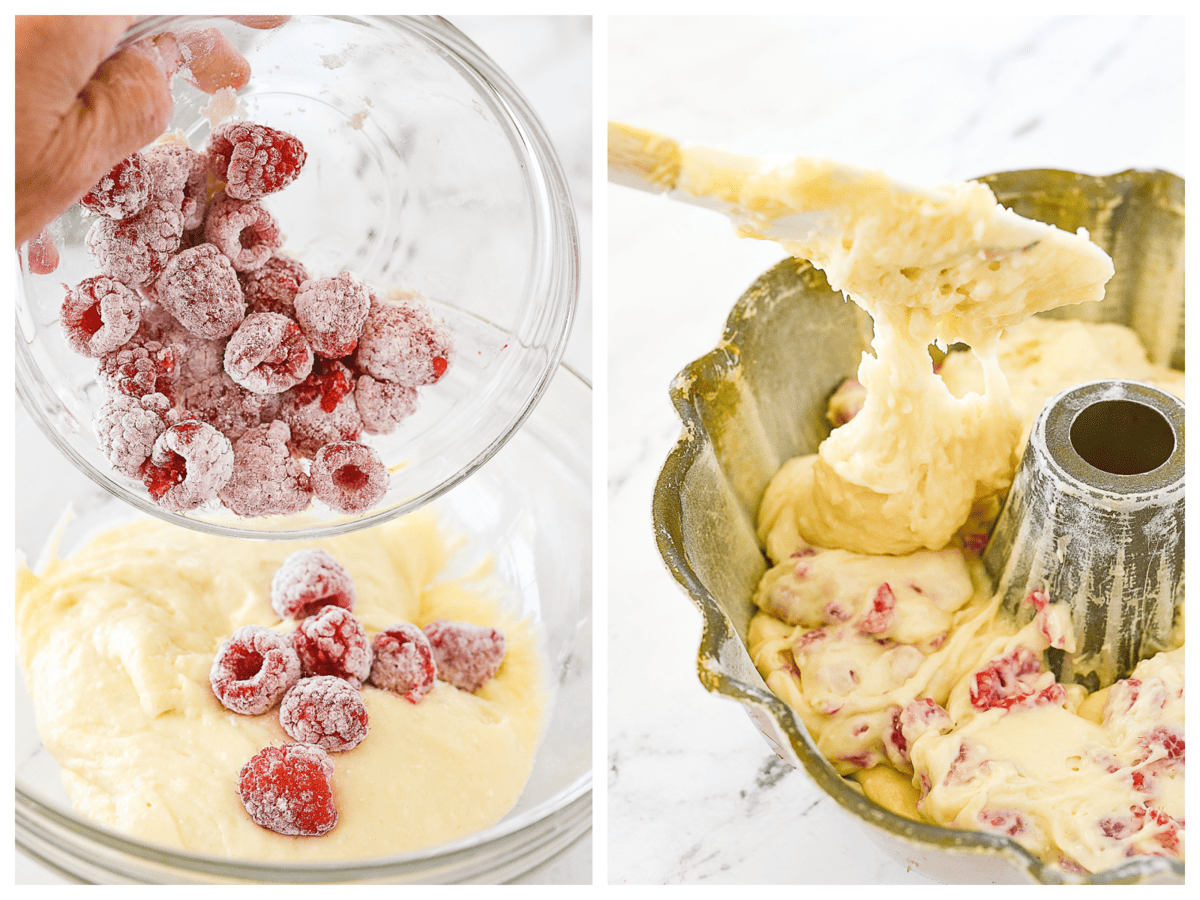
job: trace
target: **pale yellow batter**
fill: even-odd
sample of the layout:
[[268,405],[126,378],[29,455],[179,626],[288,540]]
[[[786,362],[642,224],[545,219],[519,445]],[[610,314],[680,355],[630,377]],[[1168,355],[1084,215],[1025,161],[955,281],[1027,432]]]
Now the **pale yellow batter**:
[[[504,610],[495,579],[484,571],[453,580],[440,575],[454,548],[429,512],[342,537],[310,542],[254,542],[210,537],[153,520],[105,532],[68,560],[50,562],[43,573],[20,572],[16,603],[20,659],[35,706],[40,737],[61,767],[66,788],[81,815],[133,837],[205,854],[267,860],[352,859],[400,853],[464,837],[499,820],[517,801],[531,770],[545,711],[546,698],[536,627]],[[241,716],[224,709],[210,691],[209,672],[217,648],[237,627],[254,623],[290,632],[269,607],[270,577],[289,553],[308,546],[323,546],[350,571],[357,589],[356,615],[370,635],[401,619],[423,625],[439,617],[498,627],[506,635],[506,653],[498,675],[473,695],[439,681],[419,705],[367,685],[362,689],[371,731],[359,747],[332,755],[339,824],[322,837],[284,837],[255,825],[246,813],[235,789],[241,766],[263,746],[288,742],[275,710],[259,716]]]

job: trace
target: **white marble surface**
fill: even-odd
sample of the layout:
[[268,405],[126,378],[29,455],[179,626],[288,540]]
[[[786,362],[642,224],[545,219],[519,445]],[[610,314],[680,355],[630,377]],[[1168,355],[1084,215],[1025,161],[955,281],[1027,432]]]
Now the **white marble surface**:
[[[588,16],[448,17],[461,30],[490,55],[511,78],[540,116],[558,152],[575,200],[580,238],[582,275],[579,309],[564,361],[590,382],[592,378],[592,210],[592,23]],[[53,485],[63,498],[88,489],[90,483],[53,450],[18,401],[16,405],[17,468],[37,465],[51,473],[32,482],[18,477],[15,500],[18,517],[18,546],[21,533],[46,534],[63,503],[45,496],[46,485]],[[592,832],[588,832],[552,859],[515,881],[524,884],[587,884],[592,882]],[[14,876],[16,884],[63,884],[68,882],[17,852]]]
[[[867,166],[916,183],[968,178],[1002,170],[1049,167],[1102,175],[1130,168],[1164,168],[1184,176],[1183,23],[1180,18],[905,18],[611,18],[608,27],[608,116],[682,139],[762,156],[818,155]],[[779,762],[737,704],[706,693],[696,677],[699,615],[658,558],[649,517],[653,482],[680,429],[667,396],[672,375],[716,344],[729,308],[754,278],[782,257],[772,244],[735,239],[726,221],[715,213],[609,185],[607,286],[609,419],[609,650],[607,878],[615,883],[924,883],[923,875],[864,842],[861,831],[801,773]]]

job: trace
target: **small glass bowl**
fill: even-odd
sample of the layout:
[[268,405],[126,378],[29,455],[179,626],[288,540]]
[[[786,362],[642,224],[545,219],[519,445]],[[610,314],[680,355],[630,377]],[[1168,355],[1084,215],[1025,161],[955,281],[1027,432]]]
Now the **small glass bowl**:
[[[845,379],[853,376],[871,337],[871,319],[830,289],[824,275],[805,261],[786,258],[760,277],[732,308],[720,347],[688,365],[672,382],[671,396],[684,432],[665,462],[654,489],[653,522],[661,557],[703,616],[703,630],[696,664],[705,689],[739,702],[780,759],[800,769],[862,826],[864,835],[897,860],[934,880],[949,883],[1183,883],[1184,865],[1180,860],[1141,856],[1108,871],[1079,876],[1040,861],[1006,835],[937,826],[905,818],[871,801],[840,776],[818,749],[799,716],[768,688],[749,656],[747,634],[755,608],[751,599],[767,566],[754,526],[766,485],[785,460],[814,452],[831,429],[824,413],[830,393]],[[1183,369],[1183,180],[1169,173],[1129,171],[1101,178],[1054,170],[1024,170],[983,177],[1001,203],[1020,214],[1073,231],[1082,226],[1113,257],[1116,273],[1100,303],[1059,308],[1048,316],[1125,324],[1136,331],[1154,362]]]
[[[591,484],[590,387],[562,367],[536,410],[514,438],[470,479],[431,503],[448,530],[467,539],[449,566],[469,570],[484,554],[493,558],[497,578],[514,589],[512,603],[540,624],[550,706],[533,770],[518,803],[500,822],[462,840],[395,857],[302,865],[260,863],[199,856],[132,840],[81,819],[70,808],[57,765],[39,741],[30,700],[19,675],[16,708],[16,845],[22,852],[73,880],[96,883],[495,883],[510,880],[554,856],[590,830],[592,773]],[[39,497],[74,511],[58,541],[61,556],[67,556],[98,531],[142,515],[83,479],[73,479],[80,490],[60,487],[66,463],[56,457],[30,474],[45,486]],[[19,547],[28,557],[50,545],[56,535],[20,532]],[[21,448],[18,454],[32,456],[39,448]]]
[[[456,335],[457,357],[444,379],[420,391],[420,408],[390,435],[369,437],[392,475],[389,491],[380,503],[359,517],[336,514],[317,502],[306,512],[286,518],[241,518],[214,503],[185,514],[169,513],[155,505],[139,481],[115,473],[96,444],[92,419],[105,398],[95,379],[95,363],[68,348],[58,323],[64,289],[97,272],[83,244],[91,219],[74,206],[48,227],[62,258],[51,275],[31,275],[25,248],[21,250],[17,297],[17,391],[27,408],[54,445],[105,490],[149,514],[211,533],[281,539],[321,536],[366,527],[413,510],[462,482],[510,439],[540,399],[563,354],[578,294],[578,242],[571,198],[560,164],[541,124],[513,84],[482,51],[439,17],[295,16],[276,29],[252,29],[225,18],[156,17],[139,20],[124,38],[127,43],[159,32],[218,27],[250,63],[253,75],[237,98],[248,119],[297,135],[309,154],[297,181],[263,201],[284,232],[284,251],[299,258],[315,278],[353,270],[383,297],[392,289],[419,291]],[[195,150],[203,145],[211,126],[203,112],[212,99],[177,75],[173,128],[182,132]]]

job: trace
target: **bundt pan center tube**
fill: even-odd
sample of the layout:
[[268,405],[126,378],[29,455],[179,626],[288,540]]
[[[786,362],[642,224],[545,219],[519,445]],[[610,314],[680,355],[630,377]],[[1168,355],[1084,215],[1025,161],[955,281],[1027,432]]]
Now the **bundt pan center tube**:
[[1004,596],[1003,608],[1021,624],[1033,618],[1034,608],[1023,601],[1035,590],[1070,604],[1076,647],[1074,653],[1051,648],[1046,659],[1060,681],[1075,681],[1094,691],[1129,675],[1138,662],[1166,648],[1184,592],[1184,405],[1173,396],[1148,385],[1124,380],[1101,380],[1072,387],[1048,401],[1036,420],[1011,490],[984,554],[984,562]]

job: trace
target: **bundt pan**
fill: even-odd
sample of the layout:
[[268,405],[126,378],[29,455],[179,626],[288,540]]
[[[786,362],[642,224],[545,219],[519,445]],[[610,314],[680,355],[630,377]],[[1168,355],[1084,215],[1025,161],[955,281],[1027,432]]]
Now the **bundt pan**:
[[[866,799],[839,776],[818,751],[798,716],[768,689],[750,659],[745,638],[754,609],[751,598],[767,564],[753,525],[768,480],[787,459],[814,451],[830,430],[824,414],[827,398],[842,380],[853,375],[871,336],[870,318],[829,288],[823,274],[804,261],[786,259],[761,276],[732,308],[720,346],[685,368],[671,385],[671,396],[682,423],[682,435],[665,462],[654,492],[653,517],[659,550],[668,568],[699,609],[704,622],[698,660],[699,679],[708,690],[740,702],[780,758],[806,771],[845,811],[862,821],[866,835],[892,855],[933,880],[956,883],[1183,883],[1184,863],[1160,858],[1138,858],[1113,870],[1077,876],[1040,861],[1006,836],[927,825],[903,818]],[[1023,170],[982,177],[1003,204],[1022,214],[1073,231],[1082,225],[1113,258],[1116,272],[1101,303],[1061,309],[1047,315],[1126,324],[1136,330],[1154,362],[1184,368],[1183,180],[1163,171],[1129,171],[1101,178],[1054,170]]]

